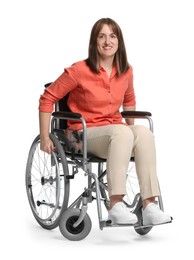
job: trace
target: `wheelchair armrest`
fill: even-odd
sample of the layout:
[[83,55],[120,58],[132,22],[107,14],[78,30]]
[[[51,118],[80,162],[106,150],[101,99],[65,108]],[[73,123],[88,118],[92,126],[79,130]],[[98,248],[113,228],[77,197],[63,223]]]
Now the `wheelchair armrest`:
[[53,112],[52,115],[54,117],[64,119],[62,118],[66,119],[64,118],[77,119],[81,119],[82,116],[80,115],[82,114],[70,112],[61,111],[59,112]]
[[121,113],[124,118],[131,118],[129,117],[134,118],[141,118],[149,116],[149,117],[153,115],[149,112],[145,111],[122,111]]
[[149,123],[149,128],[153,133],[153,122],[151,116],[153,115],[149,112],[145,111],[122,111],[121,113],[123,118],[132,118],[147,119]]

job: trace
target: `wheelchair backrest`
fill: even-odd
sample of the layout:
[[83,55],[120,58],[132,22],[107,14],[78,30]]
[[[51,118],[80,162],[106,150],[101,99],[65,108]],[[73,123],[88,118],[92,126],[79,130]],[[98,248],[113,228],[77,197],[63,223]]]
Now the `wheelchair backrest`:
[[[55,112],[65,111],[66,112],[71,112],[70,108],[69,108],[67,103],[69,95],[68,93],[67,95],[60,100],[56,103],[55,104]],[[56,128],[59,129],[66,129],[67,127],[67,120],[65,120],[57,119]],[[45,88],[49,87],[52,83],[51,81],[50,83],[44,84]]]

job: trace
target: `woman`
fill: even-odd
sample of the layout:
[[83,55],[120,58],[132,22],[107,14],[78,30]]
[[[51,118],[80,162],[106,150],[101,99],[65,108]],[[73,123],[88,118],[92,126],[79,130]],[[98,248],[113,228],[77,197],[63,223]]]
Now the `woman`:
[[[155,202],[156,197],[160,195],[157,178],[156,170],[155,145],[153,135],[149,129],[143,126],[134,125],[134,119],[127,119],[125,124],[122,120],[122,117],[119,110],[122,105],[124,111],[135,110],[136,103],[133,85],[133,73],[132,66],[128,63],[126,51],[122,32],[118,24],[113,20],[109,18],[102,18],[95,23],[91,31],[89,46],[89,53],[87,59],[75,63],[64,71],[55,82],[50,85],[41,96],[39,108],[40,114],[40,130],[41,150],[50,153],[54,150],[53,144],[49,137],[50,120],[54,103],[69,93],[68,104],[72,112],[79,112],[86,121],[87,127],[87,145],[88,151],[99,157],[107,159],[107,172],[110,201],[109,219],[114,223],[123,224],[133,224],[137,222],[137,217],[127,208],[123,202],[123,197],[126,193],[126,175],[132,151],[134,153],[137,173],[140,186],[141,196],[143,203],[143,225],[166,223],[170,221],[171,217],[159,209]],[[76,121],[68,121],[68,129],[73,130],[82,130],[82,126],[80,122]]]

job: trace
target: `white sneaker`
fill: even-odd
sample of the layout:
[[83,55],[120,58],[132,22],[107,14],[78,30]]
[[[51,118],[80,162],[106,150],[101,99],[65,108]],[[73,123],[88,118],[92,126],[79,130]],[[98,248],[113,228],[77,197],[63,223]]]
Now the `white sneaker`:
[[166,223],[171,221],[171,216],[170,216],[162,211],[163,210],[159,209],[158,205],[154,203],[149,203],[146,207],[146,208],[142,210],[143,224],[144,225],[153,225]]
[[117,202],[109,211],[108,217],[112,222],[114,224],[133,224],[137,223],[138,220],[136,215],[130,212],[129,208],[122,202]]

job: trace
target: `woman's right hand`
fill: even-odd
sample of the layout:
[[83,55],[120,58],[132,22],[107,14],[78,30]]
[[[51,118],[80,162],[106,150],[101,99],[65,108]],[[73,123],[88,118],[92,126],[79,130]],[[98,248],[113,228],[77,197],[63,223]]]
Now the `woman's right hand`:
[[44,152],[49,153],[47,154],[51,154],[55,149],[54,145],[51,139],[49,138],[51,137],[43,137],[45,138],[40,138],[40,149]]
[[51,139],[50,140],[49,131],[50,125],[51,113],[43,112],[40,111],[39,113],[40,127],[40,149],[44,152],[51,154],[55,149],[54,145]]

